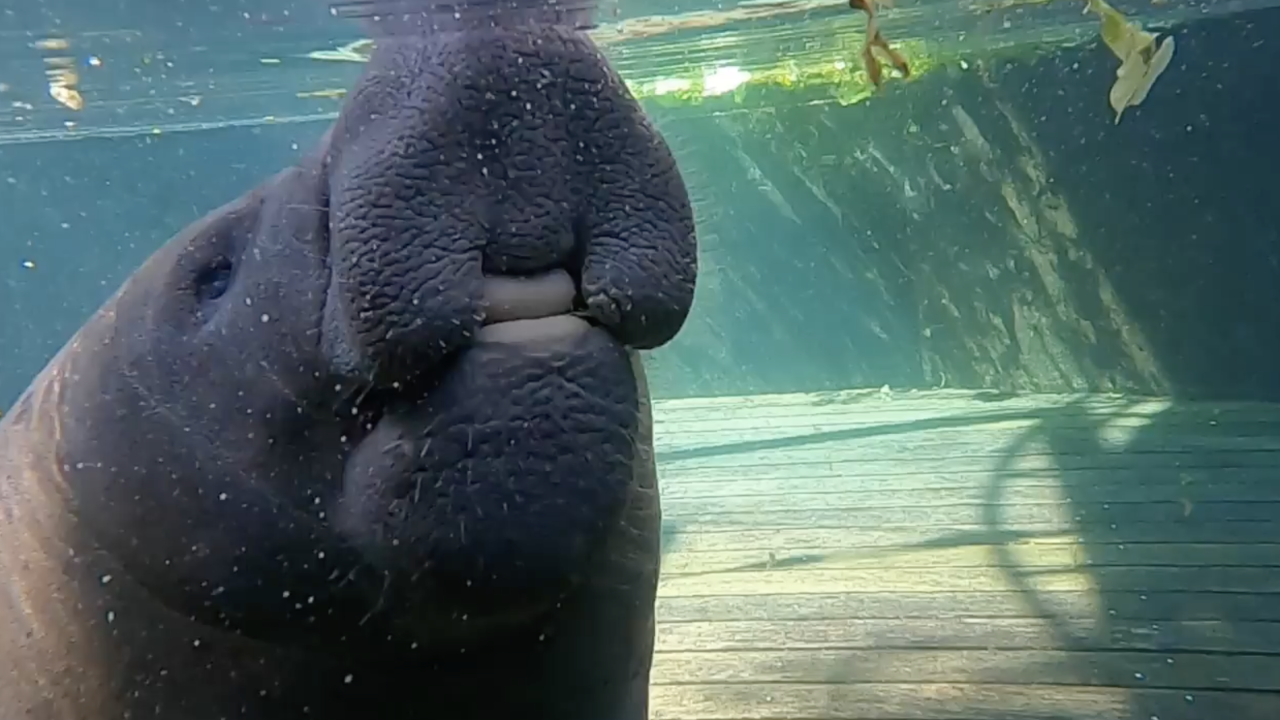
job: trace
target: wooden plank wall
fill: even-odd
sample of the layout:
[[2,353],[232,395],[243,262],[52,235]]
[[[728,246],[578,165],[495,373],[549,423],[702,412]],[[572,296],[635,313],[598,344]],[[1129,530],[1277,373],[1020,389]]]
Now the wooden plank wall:
[[961,391],[851,392],[661,401],[654,405],[667,541],[652,692],[654,720],[813,720],[1194,719],[1274,720],[1280,716],[1280,408],[1261,404],[1193,405],[1117,396],[1017,395]]

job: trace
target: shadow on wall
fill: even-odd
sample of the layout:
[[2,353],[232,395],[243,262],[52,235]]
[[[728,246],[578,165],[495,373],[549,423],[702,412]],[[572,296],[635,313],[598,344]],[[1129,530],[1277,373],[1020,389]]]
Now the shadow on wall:
[[[913,84],[893,83],[879,96],[855,106],[781,104],[708,118],[657,119],[671,131],[700,203],[707,287],[689,331],[656,356],[654,388],[666,396],[815,391],[838,387],[1011,387],[1023,390],[1128,389],[1137,382],[1128,348],[1116,344],[1115,308],[1103,303],[1097,274],[1105,275],[1127,317],[1119,321],[1143,352],[1155,357],[1172,392],[1187,398],[1280,398],[1280,375],[1274,369],[1280,323],[1280,187],[1273,179],[1280,138],[1272,126],[1280,103],[1268,89],[1280,82],[1280,47],[1266,40],[1280,34],[1280,8],[1178,28],[1176,57],[1145,103],[1115,125],[1106,101],[1115,61],[1098,43],[1031,60],[990,62],[929,74]],[[1047,183],[1031,182],[1043,202],[1050,193],[1070,207],[1072,248],[1058,244],[1055,256],[1029,258],[1002,187],[977,171],[952,110],[963,107],[978,120],[1003,165],[993,169],[1016,180],[1043,172]],[[1058,315],[1065,320],[1044,331],[1084,370],[1059,374],[1034,364],[1051,362],[1036,351],[1035,322]],[[1045,164],[1028,171],[1013,161],[1025,153],[1001,120],[1005,109],[1032,135]],[[1047,271],[1065,290],[1065,300],[1038,277]]]
[[[693,315],[677,340],[652,354],[651,383],[656,397],[698,397],[798,391],[817,391],[869,386],[918,387],[924,383],[916,348],[918,330],[909,275],[891,251],[898,214],[877,206],[874,199],[831,198],[810,183],[778,148],[797,141],[814,154],[845,152],[848,148],[826,146],[816,133],[797,132],[803,139],[773,136],[734,116],[700,117],[653,106],[650,112],[675,152],[695,204],[700,244],[699,288]],[[821,123],[817,114],[805,114],[805,122]],[[836,213],[835,202],[850,204]]]
[[1280,186],[1275,177],[1280,144],[1275,122],[1280,100],[1271,89],[1280,85],[1280,8],[1201,22],[1176,32],[1177,55],[1145,103],[1114,126],[1105,106],[1106,78],[1082,75],[1081,67],[1108,66],[1104,48],[1094,47],[1049,58],[1028,67],[1011,66],[1000,78],[996,92],[1017,106],[1046,157],[1059,192],[1069,198],[1080,231],[1079,240],[1104,270],[1146,338],[1176,393],[1184,397],[1280,400],[1280,374],[1274,369],[1280,341]]

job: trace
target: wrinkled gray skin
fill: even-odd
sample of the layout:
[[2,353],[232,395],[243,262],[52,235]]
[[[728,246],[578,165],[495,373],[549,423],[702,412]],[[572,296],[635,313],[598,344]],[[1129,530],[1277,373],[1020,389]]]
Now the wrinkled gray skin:
[[634,350],[657,347],[675,336],[691,307],[696,273],[694,228],[685,189],[666,146],[588,39],[567,29],[525,25],[384,42],[319,152],[194,225],[160,249],[50,363],[0,427],[0,717],[33,720],[145,719],[630,720],[646,718],[660,521],[645,387]]

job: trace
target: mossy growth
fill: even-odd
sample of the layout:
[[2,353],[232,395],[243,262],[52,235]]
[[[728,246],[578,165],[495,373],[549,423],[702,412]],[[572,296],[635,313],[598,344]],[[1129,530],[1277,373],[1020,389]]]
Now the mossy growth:
[[[807,56],[803,61],[786,60],[773,67],[745,69],[730,65],[709,68],[691,67],[666,74],[662,77],[637,79],[623,76],[630,90],[639,99],[649,104],[666,107],[711,106],[707,109],[719,109],[737,106],[754,106],[776,100],[784,93],[799,101],[833,100],[843,105],[856,104],[874,95],[876,90],[862,64],[854,57],[834,55],[820,59]],[[910,78],[895,77],[894,81],[912,80],[929,73],[945,60],[920,40],[894,44],[907,59],[913,71]]]
[[[621,67],[621,73],[632,94],[647,105],[668,108],[696,109],[702,112],[719,112],[783,104],[834,102],[851,106],[873,97],[878,91],[855,53],[832,48],[824,52],[811,52],[798,59],[786,59],[772,66],[740,67],[727,62],[692,62],[677,68]],[[893,42],[894,48],[906,59],[912,71],[908,79],[890,71],[888,85],[916,80],[948,65],[963,65],[965,53],[919,39]],[[311,52],[304,56],[311,59],[366,62],[373,45],[372,41],[362,40],[336,49]],[[983,58],[1043,52],[1047,49],[1039,45],[1013,45],[984,49]],[[343,95],[331,89],[298,94],[339,98]]]

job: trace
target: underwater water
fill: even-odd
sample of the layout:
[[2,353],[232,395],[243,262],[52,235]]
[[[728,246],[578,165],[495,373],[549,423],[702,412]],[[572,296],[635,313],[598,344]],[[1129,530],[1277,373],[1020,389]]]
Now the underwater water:
[[[692,306],[674,338],[642,353],[653,413],[652,443],[662,501],[661,566],[647,716],[669,720],[1176,720],[1280,718],[1280,251],[1280,132],[1280,9],[1262,0],[921,0],[822,2],[628,0],[598,7],[591,36],[672,152],[691,206],[699,261]],[[178,301],[148,300],[155,316],[93,315],[169,238],[315,153],[378,51],[366,27],[318,1],[0,0],[0,408],[10,408],[85,323],[111,326],[114,340],[151,333]],[[59,513],[98,517],[77,503],[137,503],[130,494],[78,496],[18,460],[63,442],[55,420],[22,418],[22,439],[2,443],[0,506],[23,507],[20,475],[75,496]],[[0,630],[0,651],[35,669],[25,675],[0,661],[0,716],[96,719],[88,710],[53,711],[76,692],[53,683],[53,704],[36,707],[26,694],[63,641],[29,645]],[[0,586],[29,594],[23,510],[0,515]],[[189,408],[173,414],[227,458],[253,455],[238,429]],[[170,701],[155,717],[200,720],[240,700],[217,690],[218,674],[193,683],[214,688],[202,710]],[[596,456],[604,431],[503,466]],[[229,339],[206,361],[284,372]],[[256,394],[213,369],[218,384],[183,377],[205,400]],[[235,520],[192,543],[238,545],[264,522]],[[376,709],[386,717],[473,718],[450,704],[436,716],[427,702]],[[4,602],[11,629],[39,615],[38,603]],[[175,464],[158,449],[155,456],[99,459],[103,467]],[[297,697],[282,689],[259,717],[291,717]],[[96,355],[60,379],[84,385],[102,363]],[[659,196],[667,182],[638,166],[634,184]],[[94,701],[124,704],[134,675]],[[210,459],[171,476],[200,486]],[[281,221],[257,228],[262,238],[301,232]],[[170,598],[168,585],[139,581],[145,598]],[[380,208],[413,205],[418,191],[401,190]],[[180,578],[184,588],[205,582],[202,565]],[[445,124],[438,137],[464,136],[475,128]],[[247,573],[272,573],[273,564],[244,561]],[[870,15],[884,47],[867,47]],[[555,692],[594,694],[588,681]],[[246,585],[289,586],[263,574]],[[580,720],[558,709],[545,720]],[[39,616],[32,629],[64,623]]]

